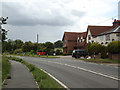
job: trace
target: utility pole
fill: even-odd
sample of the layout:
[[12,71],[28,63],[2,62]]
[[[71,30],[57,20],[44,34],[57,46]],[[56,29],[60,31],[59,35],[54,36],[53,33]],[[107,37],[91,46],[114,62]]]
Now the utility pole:
[[38,51],[38,37],[39,37],[37,33],[37,53]]

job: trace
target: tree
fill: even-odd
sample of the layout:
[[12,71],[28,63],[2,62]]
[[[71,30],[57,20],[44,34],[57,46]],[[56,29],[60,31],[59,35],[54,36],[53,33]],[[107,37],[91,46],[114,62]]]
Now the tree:
[[7,24],[7,22],[6,22],[8,18],[7,16],[6,18],[0,17],[0,39],[2,42],[6,40],[7,38],[6,39],[7,31],[6,30],[2,28],[2,24]]
[[22,48],[23,42],[24,41],[18,39],[16,40],[15,41],[15,45],[17,49],[18,49]]
[[46,51],[46,48],[44,43],[40,43],[38,49],[40,49],[38,50],[42,52]]
[[63,44],[64,43],[60,40],[59,40],[55,42],[54,45],[55,48],[62,48]]
[[52,54],[53,54],[54,49],[53,51],[54,47],[53,43],[49,42],[46,42],[45,45],[45,49],[46,47],[45,51],[46,53],[51,55]]
[[25,52],[31,52],[29,51],[33,50],[33,43],[30,41],[26,42],[25,42],[22,47],[22,51]]

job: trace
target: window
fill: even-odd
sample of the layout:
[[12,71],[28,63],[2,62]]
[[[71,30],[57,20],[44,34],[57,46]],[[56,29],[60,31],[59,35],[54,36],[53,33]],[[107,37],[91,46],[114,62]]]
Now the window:
[[108,44],[108,42],[105,42],[105,44]]
[[67,40],[65,40],[65,43],[67,43]]
[[107,34],[106,37],[106,41],[110,41],[110,34]]
[[91,36],[89,34],[88,36],[88,40],[91,40]]
[[114,41],[114,39],[111,40]]
[[103,41],[103,36],[100,36],[100,40]]
[[120,33],[117,33],[116,36],[119,37],[120,37]]
[[80,40],[80,39],[78,36],[77,41],[78,44]]

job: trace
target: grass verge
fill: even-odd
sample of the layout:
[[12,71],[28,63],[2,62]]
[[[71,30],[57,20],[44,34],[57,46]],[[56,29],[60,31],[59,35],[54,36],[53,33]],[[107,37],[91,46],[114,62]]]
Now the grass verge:
[[58,88],[58,89],[62,88],[59,84],[48,75],[42,71],[38,68],[31,64],[30,64],[23,60],[19,58],[15,57],[7,57],[11,60],[14,60],[20,62],[24,64],[28,67],[30,72],[32,72],[33,75],[35,80],[36,80],[38,84],[40,89],[47,88]]
[[6,56],[2,56],[2,83],[6,77],[7,78],[8,75],[10,70],[11,66],[10,62],[9,62],[7,57]]
[[[58,56],[63,56],[61,55],[55,55],[57,56],[50,55],[46,56],[48,55],[39,55],[41,56],[37,55],[30,55],[32,54],[29,55],[25,54],[24,56],[30,57],[34,57],[47,58],[61,58]],[[23,56],[23,54],[7,54],[10,55],[19,56]]]
[[95,58],[97,59],[79,59],[87,62],[90,62],[99,63],[103,63],[116,64],[120,64],[120,62],[118,60],[106,59],[99,59]]

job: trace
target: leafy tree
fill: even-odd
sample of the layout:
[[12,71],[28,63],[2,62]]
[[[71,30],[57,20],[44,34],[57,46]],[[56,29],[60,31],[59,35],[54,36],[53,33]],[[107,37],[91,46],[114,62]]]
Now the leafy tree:
[[14,41],[15,43],[15,45],[17,49],[22,48],[23,42],[24,41],[18,39]]
[[29,42],[25,42],[23,45],[22,50],[24,52],[31,52],[29,51],[33,50],[33,43],[31,41],[27,41]]
[[49,42],[46,42],[45,45],[45,49],[46,47],[45,51],[46,53],[51,55],[52,53],[53,55],[53,51],[54,47],[53,43]]
[[60,40],[59,40],[55,42],[54,45],[55,48],[62,48],[63,44],[64,43]]
[[7,31],[6,30],[2,28],[2,24],[7,24],[7,22],[6,22],[8,18],[7,16],[7,18],[1,17],[0,18],[0,39],[2,42],[6,40],[7,38],[6,39]]
[[40,43],[39,47],[39,51],[43,52],[46,51],[46,48],[44,43]]

